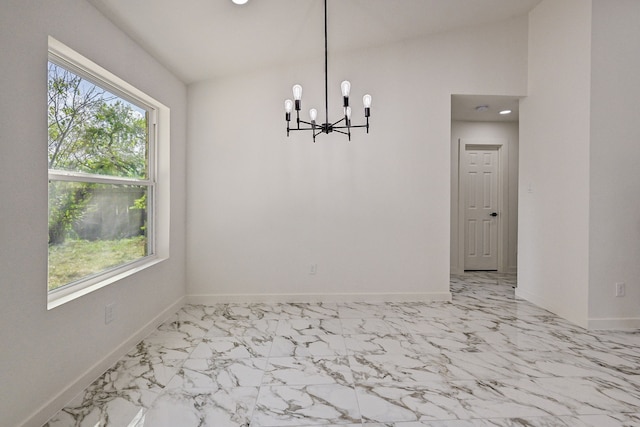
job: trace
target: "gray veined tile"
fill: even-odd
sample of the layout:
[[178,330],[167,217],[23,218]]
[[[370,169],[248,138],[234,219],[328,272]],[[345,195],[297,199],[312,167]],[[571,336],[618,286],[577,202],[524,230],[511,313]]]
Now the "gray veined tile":
[[478,273],[451,277],[452,302],[242,304],[186,305],[50,420],[46,427],[111,425],[132,427],[197,426],[306,427],[405,427],[562,426],[581,427],[640,426],[640,332],[587,331],[513,295],[514,275]]
[[280,304],[254,303],[249,303],[245,304],[237,303],[231,303],[226,305],[224,312],[220,314],[226,318],[232,320],[249,320],[272,319],[279,320],[282,316]]
[[581,349],[589,349],[606,352],[613,350],[629,350],[640,357],[640,332],[610,331],[585,331],[577,336],[575,341]]
[[165,387],[179,370],[182,361],[157,357],[150,357],[146,354],[141,356],[127,356],[122,359],[95,381],[50,421],[49,426],[77,425],[82,426],[87,425],[93,427],[97,425],[103,425],[108,421],[113,425],[129,425],[140,418],[156,397]]
[[236,320],[224,318],[218,318],[213,323],[211,327],[205,336],[208,337],[218,337],[235,336],[239,337],[246,336],[271,336],[275,335],[278,325],[279,320],[275,319],[260,319],[254,320],[244,319]]
[[180,308],[170,321],[193,324],[205,329],[209,328],[215,318],[223,313],[226,305],[215,305],[211,306],[188,304]]
[[331,384],[329,385],[288,386],[265,386],[261,387],[256,406],[251,427],[284,426],[319,425],[360,423],[361,419],[355,392],[352,387],[339,384]]
[[215,391],[206,391],[169,389],[162,393],[155,401],[145,414],[144,425],[156,427],[192,427],[210,426],[243,427],[248,426],[253,413],[258,392],[258,387],[238,387],[229,389],[219,389]]
[[142,422],[147,409],[158,396],[158,392],[142,389],[118,390],[103,390],[98,386],[92,385],[49,420],[45,427],[66,427],[71,426],[84,427],[107,426],[122,426],[143,427]]
[[292,336],[276,336],[273,340],[273,346],[271,350],[270,357],[279,357],[296,356],[300,357],[321,356],[345,356],[346,352],[344,336],[339,335],[296,335]]
[[342,333],[345,335],[368,334],[388,335],[391,334],[403,334],[407,333],[404,323],[400,318],[361,318],[363,319],[352,318],[340,319],[342,327]]
[[348,354],[401,354],[414,355],[423,353],[424,347],[421,342],[419,343],[411,336],[399,334],[359,334],[353,335],[345,336],[345,342]]
[[323,319],[309,318],[300,318],[298,319],[282,319],[280,320],[277,328],[276,335],[283,336],[308,335],[325,335],[327,334],[338,335],[342,334],[342,326],[338,318]]
[[345,303],[338,303],[338,309],[339,317],[343,319],[352,318],[360,319],[367,318],[382,318],[387,316],[398,317],[398,312],[394,310],[392,305],[390,303],[380,302],[371,303],[365,302],[349,302]]
[[160,357],[165,360],[172,359],[186,359],[197,345],[201,342],[202,338],[197,336],[193,336],[186,332],[175,330],[170,331],[164,330],[156,330],[126,354],[129,356]]
[[354,380],[347,357],[341,357],[325,356],[323,357],[292,357],[270,358],[263,378],[262,383],[266,385],[306,385],[335,384],[352,385]]
[[211,327],[214,322],[210,320],[206,322],[194,322],[190,320],[182,320],[176,315],[162,324],[157,329],[157,331],[182,334],[190,338],[197,339],[203,337]]
[[223,359],[216,358],[212,359],[187,359],[182,367],[167,385],[167,389],[187,389],[216,390],[222,388],[227,389],[237,387],[257,386],[261,385],[267,361],[265,358],[251,358]]
[[408,384],[425,383],[446,380],[446,367],[442,364],[441,355],[419,355],[409,356],[402,354],[358,354],[348,357],[356,384],[380,384],[399,383]]
[[605,376],[606,372],[595,364],[570,353],[555,352],[523,351],[515,353],[499,352],[455,352],[443,351],[441,360],[443,364],[442,371],[447,380],[488,379],[503,379],[525,377],[537,378],[552,377],[568,377]]
[[544,332],[526,331],[528,332],[473,332],[474,336],[480,340],[476,347],[476,351],[482,351],[513,352],[535,350],[544,351],[571,352],[575,347],[575,343],[570,338],[564,339],[560,339],[551,334]]
[[637,348],[627,348],[606,351],[590,349],[580,349],[576,352],[582,357],[597,365],[607,372],[616,375],[633,376],[640,375],[640,355]]
[[441,318],[435,318],[427,320],[423,318],[405,318],[398,320],[398,327],[401,327],[406,333],[413,334],[418,334],[430,336],[446,336],[454,332],[461,332],[462,329],[467,330],[473,330],[470,326],[470,322],[466,322],[458,320]]
[[337,303],[288,303],[286,304],[280,304],[279,308],[281,314],[281,318],[304,318],[323,319],[338,318],[338,307]]
[[493,348],[477,334],[479,333],[471,332],[462,332],[452,331],[448,334],[429,335],[417,334],[410,335],[414,345],[414,349],[420,353],[438,353],[443,351],[460,352],[477,352],[481,350],[489,351]]
[[547,402],[556,402],[561,405],[573,415],[587,415],[613,413],[634,413],[640,411],[640,388],[635,388],[626,380],[613,377],[603,378],[550,377],[545,378],[510,380],[504,380],[502,383],[505,388],[517,388],[518,392],[533,399],[543,399]]
[[571,424],[571,426],[588,427],[631,427],[640,426],[640,412],[635,413],[615,414],[589,415],[584,415],[575,418],[577,424]]
[[561,403],[543,397],[537,398],[528,393],[521,393],[515,385],[492,381],[452,381],[413,385],[401,384],[357,385],[356,390],[364,422],[395,422],[480,419],[548,416],[550,414],[571,415],[571,410]]
[[273,343],[273,337],[247,336],[243,337],[207,337],[192,351],[191,358],[196,359],[238,358],[259,358],[268,356]]

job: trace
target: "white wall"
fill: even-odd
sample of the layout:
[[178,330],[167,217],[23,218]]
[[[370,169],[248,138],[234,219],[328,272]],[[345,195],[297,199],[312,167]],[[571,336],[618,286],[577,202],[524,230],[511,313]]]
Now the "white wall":
[[[184,248],[185,244],[185,181],[186,87],[83,0],[10,0],[0,2],[0,194],[0,359],[0,426],[15,426],[28,419],[28,425],[38,426],[104,370],[167,309],[172,310],[185,294]],[[48,35],[52,36],[150,95],[171,108],[171,259],[126,279],[51,310],[47,311],[47,163],[46,72]],[[107,326],[104,321],[104,306],[112,301],[116,304],[115,321]]]
[[451,252],[450,259],[452,272],[461,273],[464,267],[464,261],[460,260],[458,244],[459,235],[458,230],[458,202],[459,194],[458,190],[459,170],[459,139],[496,139],[506,141],[506,147],[508,154],[507,164],[503,166],[505,170],[506,187],[504,204],[506,208],[503,214],[503,220],[508,221],[501,245],[505,247],[504,271],[513,272],[517,270],[518,184],[518,155],[519,127],[518,122],[479,122],[451,121],[451,180],[452,184],[451,189]]
[[[295,82],[304,85],[303,108],[305,117],[311,105],[323,111],[323,65],[321,61],[259,71],[189,86],[188,219],[188,292],[194,300],[253,299],[426,298],[445,299],[449,297],[450,181],[450,97],[451,93],[522,94],[526,89],[527,20],[522,18],[482,28],[476,28],[352,53],[349,57],[330,55],[330,113],[338,114],[340,102],[338,88],[341,79],[352,79],[354,105],[359,107],[362,94],[369,90],[374,98],[369,136],[355,130],[351,144],[339,135],[321,135],[315,145],[308,134],[294,134],[287,140],[282,104]],[[317,274],[309,275],[309,265],[317,263]],[[363,116],[359,108],[354,108],[354,121]]]
[[[590,328],[640,328],[640,169],[637,164],[640,159],[640,128],[638,124],[638,102],[640,91],[640,2],[633,0],[595,0],[593,6],[591,106],[590,231],[590,271],[589,306]],[[626,297],[615,298],[614,287],[615,282],[626,282]]]
[[591,52],[591,1],[579,0],[545,0],[529,14],[529,38],[528,97],[521,102],[520,117],[519,206],[518,295],[530,300],[578,324],[586,326],[588,313],[589,275],[589,220]]

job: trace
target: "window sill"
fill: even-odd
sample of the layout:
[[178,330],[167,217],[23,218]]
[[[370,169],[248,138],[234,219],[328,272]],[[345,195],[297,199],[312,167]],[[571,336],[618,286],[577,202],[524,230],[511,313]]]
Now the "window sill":
[[47,310],[53,309],[104,287],[121,280],[162,262],[168,258],[166,257],[151,256],[142,260],[107,273],[101,275],[90,280],[84,281],[71,286],[67,289],[61,289],[58,291],[53,291],[48,294]]

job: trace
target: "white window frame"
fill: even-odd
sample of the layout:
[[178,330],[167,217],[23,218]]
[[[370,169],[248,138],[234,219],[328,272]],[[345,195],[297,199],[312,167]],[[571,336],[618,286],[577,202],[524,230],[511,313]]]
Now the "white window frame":
[[48,292],[48,309],[52,309],[68,302],[139,272],[169,258],[169,130],[170,112],[168,108],[151,97],[65,45],[52,37],[49,37],[49,61],[56,64],[110,92],[134,104],[145,107],[149,113],[148,122],[149,141],[148,164],[148,175],[146,179],[132,179],[110,176],[101,176],[61,170],[49,171],[49,179],[57,181],[89,182],[103,184],[125,184],[146,186],[148,199],[147,220],[148,227],[147,242],[149,255],[133,261],[83,278],[54,290]]

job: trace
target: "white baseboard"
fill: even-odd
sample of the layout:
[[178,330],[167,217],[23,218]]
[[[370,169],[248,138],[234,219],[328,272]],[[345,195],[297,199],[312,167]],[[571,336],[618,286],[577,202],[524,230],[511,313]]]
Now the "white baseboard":
[[187,296],[187,302],[190,304],[200,304],[209,305],[221,303],[307,303],[330,302],[410,302],[419,301],[423,302],[442,301],[451,301],[452,297],[450,292],[443,292],[439,293],[340,293],[318,294],[243,294],[196,294]]
[[631,318],[590,318],[588,321],[588,330],[622,330],[626,331],[635,330],[640,330],[640,318],[636,317]]
[[134,333],[121,344],[82,374],[74,381],[57,395],[43,405],[32,415],[23,422],[20,426],[25,427],[41,427],[60,410],[112,366],[138,343],[152,332],[185,304],[186,297],[182,297],[169,306],[145,325]]

